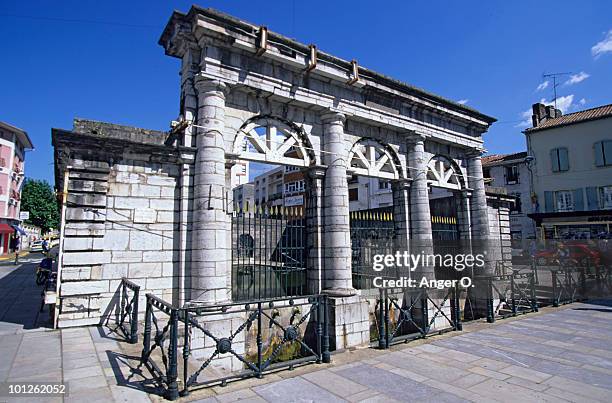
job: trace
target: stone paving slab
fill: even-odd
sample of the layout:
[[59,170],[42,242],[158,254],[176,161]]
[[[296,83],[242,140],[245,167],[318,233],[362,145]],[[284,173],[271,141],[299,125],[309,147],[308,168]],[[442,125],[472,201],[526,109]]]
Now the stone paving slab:
[[[263,379],[251,379],[195,391],[179,400],[215,403],[248,402],[460,402],[470,401],[479,402],[612,402],[612,304],[609,300],[595,303],[577,303],[558,308],[545,308],[539,313],[499,321],[494,324],[478,322],[464,324],[464,330],[396,346],[388,350],[360,349],[334,354],[332,364],[310,365],[266,375]],[[140,344],[129,345],[108,327],[77,328],[52,331],[36,326],[40,318],[34,320],[25,314],[12,313],[4,307],[0,312],[0,381],[61,381],[68,384],[70,394],[62,398],[9,399],[0,397],[0,401],[37,402],[164,402],[148,372],[139,366]],[[6,303],[34,297],[33,278],[27,272],[15,273],[5,267],[0,267],[0,291],[7,291],[0,298]],[[38,315],[31,302],[23,305],[30,315]]]

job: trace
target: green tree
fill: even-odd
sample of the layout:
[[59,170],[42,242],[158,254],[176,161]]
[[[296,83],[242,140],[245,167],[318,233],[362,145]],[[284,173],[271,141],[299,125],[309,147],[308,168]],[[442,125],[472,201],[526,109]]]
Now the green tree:
[[40,227],[43,232],[47,232],[50,228],[58,229],[60,216],[56,199],[55,194],[50,184],[44,180],[26,179],[22,190],[21,211],[29,211],[29,218],[26,222]]

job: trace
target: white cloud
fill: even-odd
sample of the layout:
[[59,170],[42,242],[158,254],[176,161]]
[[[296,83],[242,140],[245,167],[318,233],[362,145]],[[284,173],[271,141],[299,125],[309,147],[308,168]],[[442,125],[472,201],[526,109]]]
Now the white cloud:
[[612,29],[607,32],[607,33],[604,39],[596,44],[591,48],[591,52],[595,59],[599,58],[603,54],[612,52]]
[[581,73],[571,75],[569,79],[563,84],[567,85],[571,85],[579,83],[585,80],[591,76],[583,71],[579,72]]
[[531,108],[530,108],[525,111],[519,114],[522,120],[521,122],[514,126],[517,127],[531,127],[532,125],[532,115],[533,113]]
[[547,80],[541,83],[537,86],[536,91],[540,91],[546,89],[548,87],[549,83],[549,81]]
[[583,106],[585,105],[587,101],[585,100],[587,99],[583,98],[579,100],[579,104]]
[[456,102],[459,104],[464,105],[468,103],[469,99],[462,99]]
[[[556,107],[561,110],[564,114],[568,113],[574,105],[573,104],[574,95],[570,93],[570,95],[559,97],[557,98]],[[546,105],[554,105],[554,101],[546,101],[546,100],[542,98],[540,102],[545,104]]]

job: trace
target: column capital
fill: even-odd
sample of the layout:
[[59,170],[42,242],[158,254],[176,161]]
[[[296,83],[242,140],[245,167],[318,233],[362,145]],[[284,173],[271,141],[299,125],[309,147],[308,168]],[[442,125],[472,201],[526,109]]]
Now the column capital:
[[321,120],[323,123],[330,124],[344,124],[344,123],[346,119],[346,115],[340,111],[335,109],[330,109],[325,112],[325,113],[321,115]]
[[222,81],[217,79],[212,79],[202,75],[203,74],[197,74],[194,78],[195,87],[197,88],[198,92],[219,92],[226,96],[229,91],[229,86]]
[[477,158],[481,158],[483,156],[482,155],[487,151],[482,148],[474,148],[476,149],[471,149],[467,150],[464,154],[465,154],[466,158],[471,159]]
[[427,138],[428,137],[424,134],[415,132],[411,132],[410,136],[407,139],[407,144],[413,146],[419,144],[424,144],[424,143]]

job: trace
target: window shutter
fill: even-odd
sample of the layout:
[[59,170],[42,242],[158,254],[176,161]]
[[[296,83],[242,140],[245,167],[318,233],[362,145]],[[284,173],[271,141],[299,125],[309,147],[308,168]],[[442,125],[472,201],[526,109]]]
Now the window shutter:
[[549,191],[545,191],[544,194],[545,208],[545,212],[554,212],[554,207],[553,192]]
[[588,210],[599,210],[598,193],[598,188],[596,187],[587,187],[586,189],[587,201],[587,206]]
[[565,171],[569,170],[569,165],[568,152],[567,148],[560,148],[558,149],[559,159],[559,171]]
[[601,142],[596,142],[594,145],[595,161],[595,165],[599,167],[604,166],[605,164],[603,150],[603,143]]
[[579,189],[575,189],[573,193],[574,193],[574,201],[573,199],[574,205],[574,211],[583,211],[584,209],[584,204],[583,189],[581,188]]
[[603,157],[604,163],[607,167],[608,166],[612,165],[612,141],[607,140],[609,141],[603,141]]
[[550,155],[552,167],[552,171],[555,172],[559,172],[559,161],[557,149],[553,149],[550,151]]

